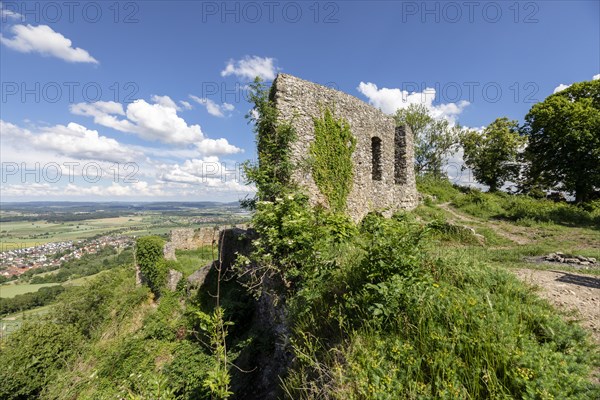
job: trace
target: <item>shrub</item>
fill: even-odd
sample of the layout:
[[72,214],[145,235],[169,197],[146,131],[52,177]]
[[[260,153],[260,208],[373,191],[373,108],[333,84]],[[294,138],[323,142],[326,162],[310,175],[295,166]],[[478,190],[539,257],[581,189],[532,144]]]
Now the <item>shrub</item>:
[[146,236],[138,239],[136,243],[136,259],[142,274],[152,292],[158,297],[165,283],[167,272],[167,265],[163,255],[164,240],[157,236]]
[[460,187],[455,186],[448,179],[437,179],[430,175],[426,175],[422,176],[418,175],[416,177],[417,190],[421,193],[427,194],[435,197],[436,200],[440,202],[448,202],[453,200],[456,196],[460,194]]
[[1,399],[28,399],[37,397],[44,387],[52,382],[56,377],[59,371],[66,367],[71,360],[83,346],[83,338],[76,328],[72,326],[52,323],[24,324],[19,330],[8,337],[0,352],[0,395]]
[[423,248],[435,228],[421,226],[404,217],[388,220],[371,213],[361,222],[361,233],[351,239],[352,244],[362,246],[362,252],[353,252],[348,258],[320,259],[315,267],[326,281],[311,280],[288,301],[295,305],[303,303],[302,314],[295,314],[293,344],[296,360],[284,384],[288,396],[294,398],[378,398],[382,399],[413,398],[597,398],[600,391],[588,381],[590,367],[598,361],[583,330],[577,326],[565,323],[548,304],[536,298],[528,288],[507,272],[464,261],[458,256],[441,260],[430,257]]

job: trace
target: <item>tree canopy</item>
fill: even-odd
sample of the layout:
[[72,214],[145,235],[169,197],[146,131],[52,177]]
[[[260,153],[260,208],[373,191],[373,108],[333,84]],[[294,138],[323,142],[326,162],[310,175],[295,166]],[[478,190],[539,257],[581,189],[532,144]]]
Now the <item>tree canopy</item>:
[[447,157],[454,152],[454,148],[457,143],[458,133],[461,129],[459,126],[452,126],[447,120],[434,118],[426,107],[421,104],[412,104],[404,109],[399,109],[396,113],[395,117],[397,125],[408,125],[413,133],[414,137],[415,171],[419,175],[430,174],[437,178],[442,178],[442,166]]
[[573,84],[568,88],[550,96],[543,101],[534,105],[526,116],[522,133],[528,137],[529,143],[525,153],[526,159],[530,164],[527,173],[528,181],[547,187],[554,187],[575,194],[576,202],[583,202],[589,199],[591,194],[600,187],[600,80],[595,80]]
[[519,167],[516,161],[518,152],[525,142],[525,138],[519,135],[518,125],[517,121],[511,121],[504,117],[495,120],[480,133],[475,131],[467,131],[461,135],[460,143],[464,150],[465,165],[472,169],[474,175],[478,182],[489,185],[491,193],[497,190],[507,181],[518,177]]

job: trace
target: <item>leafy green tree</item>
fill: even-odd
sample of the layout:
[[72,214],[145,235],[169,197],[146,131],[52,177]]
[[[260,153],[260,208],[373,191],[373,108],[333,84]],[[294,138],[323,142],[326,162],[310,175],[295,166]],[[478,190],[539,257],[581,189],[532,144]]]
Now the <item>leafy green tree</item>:
[[519,134],[517,121],[512,121],[504,117],[495,120],[480,133],[475,131],[466,131],[460,137],[460,143],[464,150],[465,165],[472,169],[474,175],[478,182],[488,185],[491,192],[495,192],[508,180],[517,178],[520,169],[517,160],[518,153],[527,140]]
[[548,187],[554,187],[575,194],[576,202],[585,202],[600,185],[600,80],[575,83],[568,88],[550,96],[543,101],[533,106],[525,118],[525,124],[522,131],[528,138],[529,143],[524,155],[530,164],[526,174],[529,182],[536,182]]
[[437,178],[442,178],[442,166],[445,159],[449,156],[454,153],[454,149],[458,139],[458,134],[461,129],[459,126],[452,126],[447,120],[434,118],[426,107],[420,104],[412,104],[404,109],[399,109],[396,113],[395,117],[397,125],[408,125],[414,136],[415,172],[421,175],[426,174],[430,174]]

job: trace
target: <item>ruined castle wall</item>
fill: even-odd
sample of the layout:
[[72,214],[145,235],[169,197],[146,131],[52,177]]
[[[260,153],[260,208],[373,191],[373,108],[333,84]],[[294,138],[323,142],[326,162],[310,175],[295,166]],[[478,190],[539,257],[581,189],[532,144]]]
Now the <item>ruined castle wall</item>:
[[218,240],[219,230],[212,227],[202,227],[195,229],[190,228],[172,229],[170,235],[170,241],[164,245],[164,257],[169,260],[175,260],[175,250],[194,250],[204,246],[210,246],[213,242]]
[[317,187],[312,178],[310,168],[307,163],[310,143],[314,140],[314,127],[313,118],[322,116],[324,107],[330,108],[336,118],[343,117],[350,125],[351,131],[357,140],[356,149],[353,155],[354,169],[354,183],[347,202],[347,213],[357,222],[371,210],[383,211],[388,215],[399,209],[413,209],[418,202],[413,165],[413,136],[408,127],[396,129],[393,117],[389,116],[351,95],[285,74],[279,74],[274,83],[274,100],[282,120],[291,121],[297,133],[297,140],[291,144],[291,157],[296,166],[293,176],[294,180],[306,189],[313,204],[327,204],[326,200]]

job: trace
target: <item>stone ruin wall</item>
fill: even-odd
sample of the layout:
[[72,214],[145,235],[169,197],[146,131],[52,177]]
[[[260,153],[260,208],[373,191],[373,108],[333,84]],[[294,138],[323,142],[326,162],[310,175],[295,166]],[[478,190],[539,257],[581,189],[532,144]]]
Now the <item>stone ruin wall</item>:
[[176,260],[175,250],[194,250],[204,246],[208,246],[212,245],[213,241],[217,241],[219,236],[219,229],[215,229],[214,227],[202,227],[195,229],[189,228],[173,229],[170,233],[170,241],[165,244],[164,249],[164,257],[168,260]]
[[[291,160],[296,165],[306,165],[310,144],[314,139],[314,127],[313,118],[322,116],[324,107],[330,108],[336,118],[343,117],[350,125],[351,131],[357,140],[355,151],[353,155],[354,169],[354,183],[347,202],[347,213],[354,221],[359,221],[370,211],[382,211],[388,216],[398,209],[411,209],[417,206],[418,201],[413,164],[413,136],[408,127],[396,128],[394,118],[386,114],[351,95],[285,74],[279,74],[273,84],[272,96],[282,120],[291,121],[297,135],[297,140],[291,144]],[[306,189],[313,204],[328,204],[314,182],[309,168],[295,167],[292,178]]]

